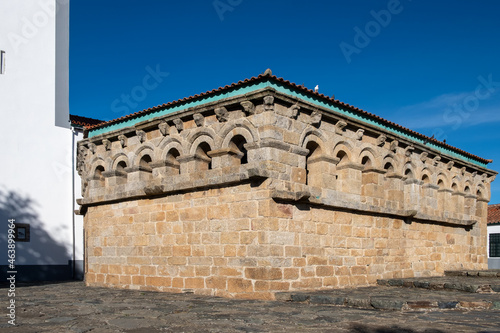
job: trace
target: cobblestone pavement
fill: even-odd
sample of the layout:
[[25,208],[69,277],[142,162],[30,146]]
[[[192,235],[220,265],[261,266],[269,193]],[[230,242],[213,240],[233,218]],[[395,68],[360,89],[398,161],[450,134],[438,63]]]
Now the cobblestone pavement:
[[[168,332],[353,332],[361,333],[404,332],[500,332],[500,310],[438,310],[400,311],[365,309],[289,302],[237,300],[202,296],[190,294],[179,294],[86,287],[82,282],[66,282],[52,284],[25,286],[17,286],[16,291],[16,327],[7,323],[8,289],[0,288],[0,303],[4,310],[3,320],[0,324],[0,332],[90,332],[94,333],[113,332],[145,333]],[[396,299],[406,298],[411,293],[426,292],[416,288],[394,288],[391,295]],[[361,288],[356,293],[362,293]],[[480,297],[484,294],[474,294]]]

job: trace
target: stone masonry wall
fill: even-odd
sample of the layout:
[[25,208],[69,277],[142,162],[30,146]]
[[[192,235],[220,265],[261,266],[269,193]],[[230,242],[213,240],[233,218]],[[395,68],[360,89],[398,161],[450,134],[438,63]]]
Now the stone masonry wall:
[[486,214],[491,182],[497,173],[470,162],[470,157],[446,154],[425,142],[410,140],[407,134],[386,130],[337,113],[300,98],[295,98],[268,87],[229,98],[210,102],[79,141],[78,170],[83,180],[80,212],[85,215],[86,249],[86,283],[92,285],[180,292],[192,291],[198,293],[223,296],[272,299],[277,291],[371,285],[381,278],[440,275],[447,269],[486,269]]
[[415,223],[408,224],[401,220],[312,207],[308,205],[280,204],[269,198],[269,190],[252,187],[248,184],[151,199],[137,200],[88,208],[86,229],[88,264],[86,281],[89,285],[175,292],[193,291],[202,294],[230,297],[272,299],[274,292],[298,289],[316,289],[351,286],[373,285],[377,279],[384,278],[440,275],[447,269],[485,269],[485,238],[478,237],[479,229],[475,226],[470,232],[461,228]]

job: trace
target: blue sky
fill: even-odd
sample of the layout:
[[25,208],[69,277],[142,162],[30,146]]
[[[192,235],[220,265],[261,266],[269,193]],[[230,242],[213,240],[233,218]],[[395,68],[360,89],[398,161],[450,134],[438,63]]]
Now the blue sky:
[[[266,68],[271,68],[274,75],[311,88],[318,84],[321,92],[427,135],[446,140],[449,144],[493,161],[489,168],[500,171],[500,39],[500,2],[492,0],[475,1],[383,0],[320,1],[270,0],[210,0],[180,1],[150,0],[72,0],[71,5],[70,30],[70,113],[78,115],[108,120],[212,89],[263,73]],[[493,183],[491,203],[500,203],[500,179]]]

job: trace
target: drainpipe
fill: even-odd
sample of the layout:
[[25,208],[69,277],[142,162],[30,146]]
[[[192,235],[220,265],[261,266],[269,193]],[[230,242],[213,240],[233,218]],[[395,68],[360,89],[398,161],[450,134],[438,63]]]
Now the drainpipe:
[[78,134],[74,127],[72,127],[72,248],[73,246],[72,253],[72,279],[74,280],[76,277],[76,248],[75,241],[76,243],[76,238],[75,231],[76,233],[75,220],[75,177],[75,136]]

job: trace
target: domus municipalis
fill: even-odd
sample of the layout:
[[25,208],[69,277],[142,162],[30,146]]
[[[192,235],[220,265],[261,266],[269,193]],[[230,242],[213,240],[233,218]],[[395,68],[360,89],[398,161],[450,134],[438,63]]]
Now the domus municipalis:
[[304,289],[323,289],[376,284],[376,279],[441,275],[447,269],[487,269],[486,222],[491,183],[497,173],[486,168],[490,161],[415,132],[377,116],[277,77],[267,70],[264,74],[204,93],[172,102],[87,128],[86,138],[79,142],[77,168],[83,180],[80,213],[84,215],[86,254],[85,280],[88,285],[177,292],[190,292],[228,297],[273,299],[276,292]]

